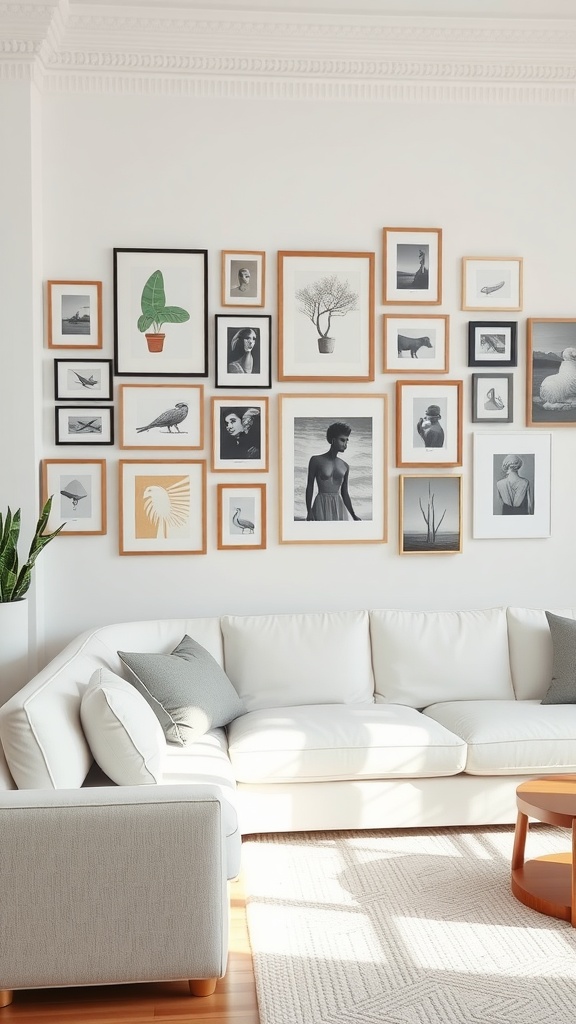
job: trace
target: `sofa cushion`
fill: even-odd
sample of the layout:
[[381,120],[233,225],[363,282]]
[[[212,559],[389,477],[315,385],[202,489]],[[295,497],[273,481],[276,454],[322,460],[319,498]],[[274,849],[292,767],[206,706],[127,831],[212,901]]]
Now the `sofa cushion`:
[[226,674],[211,655],[198,643],[186,635],[170,654],[146,653],[117,651],[129,674],[128,678],[146,699],[157,716],[169,743],[186,746],[211,729],[225,725],[244,711],[244,705]]
[[542,704],[576,704],[576,620],[546,612],[546,616],[550,630],[553,652],[553,663],[550,685],[542,699]]
[[356,703],[373,700],[373,680],[367,612],[314,613],[261,616],[224,616],[222,622],[225,669],[245,703],[247,712],[272,707],[296,706],[310,704]]
[[96,762],[111,780],[119,785],[132,785],[153,784],[161,781],[166,742],[163,730],[151,707],[141,694],[126,680],[106,669],[96,669],[81,700],[80,715],[83,729]]
[[505,608],[475,611],[443,612],[430,611],[376,610],[370,613],[370,627],[376,692],[389,702],[421,708],[440,701],[492,699],[508,700],[514,697],[510,675]]
[[466,772],[475,775],[530,775],[576,771],[576,705],[556,705],[542,706],[539,701],[459,701],[439,704],[426,708],[423,714],[433,719],[462,738],[467,744]]
[[238,782],[247,783],[296,782],[377,778],[411,778],[452,775],[462,771],[466,757],[466,747],[461,739],[413,709],[389,704],[345,705],[322,704],[252,711],[228,725],[229,754]]
[[[519,607],[508,607],[507,612],[511,671],[514,690],[517,699],[522,700],[542,699],[550,684],[552,676],[553,654],[551,633],[544,610]],[[576,609],[550,609],[554,614],[569,618],[576,618]]]

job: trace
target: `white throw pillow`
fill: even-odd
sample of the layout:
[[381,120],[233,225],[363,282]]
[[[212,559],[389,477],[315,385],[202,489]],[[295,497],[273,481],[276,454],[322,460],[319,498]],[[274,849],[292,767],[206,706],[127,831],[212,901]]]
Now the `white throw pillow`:
[[83,729],[95,760],[110,779],[119,785],[140,785],[157,783],[161,781],[166,745],[164,734],[158,719],[145,699],[132,685],[108,669],[96,669],[81,700],[80,715]]

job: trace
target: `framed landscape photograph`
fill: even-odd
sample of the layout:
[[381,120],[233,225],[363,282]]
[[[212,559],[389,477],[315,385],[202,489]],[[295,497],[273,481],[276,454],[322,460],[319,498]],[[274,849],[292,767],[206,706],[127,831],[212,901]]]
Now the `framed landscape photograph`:
[[53,495],[51,512],[46,528],[46,532],[51,532],[64,523],[64,528],[59,536],[71,535],[91,535],[106,534],[106,460],[66,460],[46,459],[41,462],[42,492],[42,505],[46,502],[49,496]]
[[89,359],[54,359],[54,392],[56,400],[68,400],[77,402],[92,401],[109,401],[113,398],[112,383],[112,360],[100,359],[93,360]]
[[262,307],[265,303],[265,279],[266,255],[264,251],[224,250],[222,254],[221,281],[221,306],[241,306]]
[[401,475],[399,479],[399,525],[400,529],[399,546],[400,554],[453,554],[462,552],[462,475],[429,475],[419,474],[414,476]]
[[206,462],[202,460],[123,460],[119,462],[120,542],[119,555],[189,555],[206,553]]
[[462,310],[501,310],[516,311],[522,309],[522,281],[523,261],[522,257],[464,257],[462,261]]
[[279,334],[279,381],[374,381],[374,252],[298,252],[280,251],[278,255]]
[[102,281],[47,281],[47,343],[49,348],[86,349],[102,349]]
[[168,449],[199,449],[204,447],[204,385],[179,383],[175,384],[126,384],[120,386],[119,397],[120,449],[145,448],[149,450]]
[[529,318],[527,322],[527,425],[535,427],[542,426],[576,426],[576,318]]
[[239,388],[271,388],[271,316],[258,314],[227,315],[215,314],[215,384],[217,388],[228,387]]
[[463,382],[459,380],[440,381],[396,382],[396,464],[401,467],[425,467],[431,465],[442,467],[460,466],[462,462],[462,398]]
[[551,434],[524,431],[516,433],[474,433],[473,486],[473,538],[537,538],[550,536],[551,506]]
[[113,407],[109,406],[90,407],[86,406],[55,406],[55,444],[60,445],[78,444],[113,445],[114,441]]
[[515,367],[517,363],[517,321],[470,321],[468,325],[468,366],[474,367],[487,366],[506,366]]
[[207,308],[207,249],[172,250],[168,249],[126,249],[114,248],[114,356],[115,374],[119,376],[181,376],[206,377],[208,373]]
[[218,540],[217,545],[219,550],[266,549],[266,484],[217,484],[218,531]]
[[405,314],[403,315],[384,315],[384,348],[383,373],[447,373],[449,366],[449,315],[433,315]]
[[387,457],[388,441],[386,396],[381,394],[284,394],[279,396],[279,412],[281,543],[362,543],[386,541],[387,519]]
[[255,472],[268,470],[268,397],[253,397],[235,396],[220,398],[213,396],[211,400],[212,422],[212,471],[250,471]]
[[487,423],[494,422],[511,423],[513,419],[513,374],[504,374],[477,373],[472,375],[472,422],[476,423],[483,422]]
[[427,305],[439,305],[442,300],[442,230],[437,228],[400,228],[383,228],[383,302],[387,304],[406,305],[422,304]]

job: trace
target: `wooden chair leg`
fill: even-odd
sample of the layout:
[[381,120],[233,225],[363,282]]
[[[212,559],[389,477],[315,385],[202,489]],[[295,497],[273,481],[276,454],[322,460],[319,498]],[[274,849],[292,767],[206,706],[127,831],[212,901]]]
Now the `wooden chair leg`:
[[209,979],[203,979],[189,980],[190,993],[195,996],[203,997],[208,996],[213,994],[215,990],[217,982],[217,978],[211,978]]
[[12,1001],[13,997],[13,991],[9,989],[0,989],[0,1007],[4,1007],[10,1005]]

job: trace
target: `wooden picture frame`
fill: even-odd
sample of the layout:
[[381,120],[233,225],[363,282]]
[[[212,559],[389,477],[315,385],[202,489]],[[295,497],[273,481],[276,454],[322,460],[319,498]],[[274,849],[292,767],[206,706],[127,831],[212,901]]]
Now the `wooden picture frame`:
[[523,297],[523,257],[462,257],[462,310],[518,311],[522,309]]
[[517,321],[469,321],[468,328],[468,367],[517,367]]
[[520,539],[550,537],[551,526],[551,434],[524,430],[520,432],[475,433],[473,455],[473,538],[491,538]]
[[265,251],[240,250],[223,250],[221,256],[221,305],[225,307],[230,306],[263,307],[265,303],[265,291],[266,255]]
[[374,277],[375,253],[366,252],[279,251],[278,255],[279,351],[278,380],[283,381],[374,381]]
[[473,423],[513,423],[513,374],[483,373],[472,374],[471,387],[472,406],[471,417]]
[[120,522],[119,555],[193,555],[206,553],[206,460],[143,459],[139,460],[119,460],[119,518]]
[[527,377],[526,424],[532,427],[576,427],[576,318],[528,318],[527,323]]
[[103,344],[102,323],[102,281],[73,281],[51,280],[47,282],[46,307],[47,347],[54,349],[101,349]]
[[113,406],[55,406],[55,445],[114,445],[114,431]]
[[462,380],[439,381],[396,381],[396,462],[399,467],[455,467],[462,465],[462,400],[463,384]]
[[215,388],[271,388],[271,323],[272,319],[270,315],[260,314],[243,314],[239,315],[215,314]]
[[264,472],[268,471],[269,443],[268,397],[237,396],[211,397],[212,443],[212,472]]
[[172,384],[121,384],[119,390],[119,419],[120,449],[129,449],[166,450],[173,449],[191,450],[204,448],[204,386],[200,384],[187,384],[183,383]]
[[384,328],[383,373],[434,373],[438,374],[447,373],[449,369],[449,315],[429,314],[385,314],[383,318]]
[[63,401],[73,401],[79,404],[88,401],[98,402],[111,400],[113,396],[112,360],[102,359],[54,359],[54,395],[56,400]]
[[385,227],[383,231],[383,303],[391,305],[439,305],[442,301],[442,228]]
[[217,485],[218,538],[217,543],[218,550],[266,549],[266,485],[261,483],[222,483]]
[[46,459],[41,461],[41,478],[42,506],[52,494],[53,498],[50,516],[46,528],[46,533],[54,531],[63,523],[64,527],[59,536],[104,535],[107,531],[106,492],[106,462],[102,459]]
[[462,475],[434,474],[416,474],[399,476],[399,554],[462,554]]

